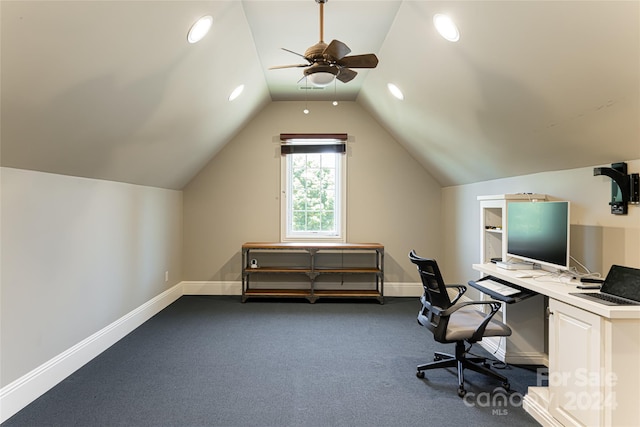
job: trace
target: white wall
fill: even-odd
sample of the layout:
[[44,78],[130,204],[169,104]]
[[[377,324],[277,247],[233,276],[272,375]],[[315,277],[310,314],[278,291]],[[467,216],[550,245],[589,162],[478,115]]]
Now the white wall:
[[[1,383],[3,387],[155,297],[181,280],[182,220],[182,193],[177,191],[7,168],[0,170],[1,192]],[[165,271],[169,271],[169,280],[165,282]]]
[[[478,273],[471,269],[471,264],[479,262],[480,255],[479,203],[476,198],[481,195],[529,192],[546,194],[556,200],[569,200],[571,204],[571,255],[590,269],[606,274],[613,263],[640,268],[640,205],[629,205],[629,215],[620,216],[610,214],[611,179],[605,176],[593,176],[593,167],[607,167],[611,165],[594,165],[590,167],[527,175],[447,188],[443,188],[443,227],[445,231],[445,271],[450,281],[466,283],[471,278],[477,277]],[[640,160],[626,160],[629,173],[640,173]]]

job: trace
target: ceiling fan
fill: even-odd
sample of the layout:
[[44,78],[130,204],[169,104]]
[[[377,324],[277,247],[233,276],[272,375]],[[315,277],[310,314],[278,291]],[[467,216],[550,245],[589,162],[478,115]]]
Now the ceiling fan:
[[308,62],[305,64],[300,64],[277,66],[271,67],[268,69],[299,68],[305,68],[303,73],[314,86],[324,87],[333,82],[336,78],[344,83],[351,81],[358,73],[351,68],[375,68],[378,63],[378,59],[375,54],[369,54],[346,56],[352,51],[346,44],[338,40],[332,40],[328,45],[323,41],[324,5],[328,0],[315,0],[319,5],[320,13],[320,41],[307,49],[303,55],[285,48],[281,49],[304,58]]

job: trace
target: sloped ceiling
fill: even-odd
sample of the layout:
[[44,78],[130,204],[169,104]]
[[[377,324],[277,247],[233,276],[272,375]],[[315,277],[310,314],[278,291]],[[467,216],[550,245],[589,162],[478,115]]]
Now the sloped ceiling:
[[[3,166],[180,189],[269,102],[301,99],[356,101],[373,116],[445,187],[497,178],[640,158],[640,1],[425,1],[329,0],[324,9],[325,40],[338,39],[348,44],[353,54],[375,53],[381,61],[375,70],[361,70],[351,83],[306,91],[301,69],[267,70],[270,66],[299,63],[300,58],[279,48],[302,53],[319,39],[319,9],[314,0],[256,1],[49,1],[1,1],[1,98],[0,159]],[[445,41],[434,30],[431,17],[438,12],[448,13],[460,27],[461,39],[456,44]],[[212,31],[202,42],[191,45],[186,42],[187,29],[198,17],[209,14],[215,19]],[[391,81],[404,91],[404,101],[393,98],[386,88]],[[240,84],[246,85],[241,97],[230,103],[227,97]]]
[[[638,2],[592,1],[480,1],[476,2],[403,2],[392,28],[380,51],[381,65],[365,81],[359,100],[445,186],[553,170],[560,170],[638,158],[640,154],[640,11]],[[443,10],[453,16],[461,31],[461,41],[452,45],[436,35],[430,22],[432,15]],[[394,102],[385,92],[388,80],[397,84],[409,94],[402,103]]]

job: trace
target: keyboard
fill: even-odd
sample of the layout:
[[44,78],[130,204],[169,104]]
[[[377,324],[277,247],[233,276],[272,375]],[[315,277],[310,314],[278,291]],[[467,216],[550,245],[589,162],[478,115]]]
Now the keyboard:
[[507,286],[507,285],[494,281],[490,279],[486,279],[475,283],[479,284],[478,285],[497,293],[503,296],[508,296],[516,294],[521,292],[521,290]]
[[597,299],[620,305],[638,305],[638,303],[633,303],[626,299],[607,294],[600,293],[596,292],[592,292],[588,293],[584,293],[584,294]]

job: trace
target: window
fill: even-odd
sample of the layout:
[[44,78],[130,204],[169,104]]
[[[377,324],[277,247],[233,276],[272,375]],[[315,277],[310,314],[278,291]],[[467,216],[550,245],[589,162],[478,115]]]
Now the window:
[[345,241],[345,191],[346,159],[344,142],[336,143],[335,139],[320,138],[315,134],[314,137],[287,140],[282,147],[282,180],[281,239],[285,241],[306,240],[320,240]]

